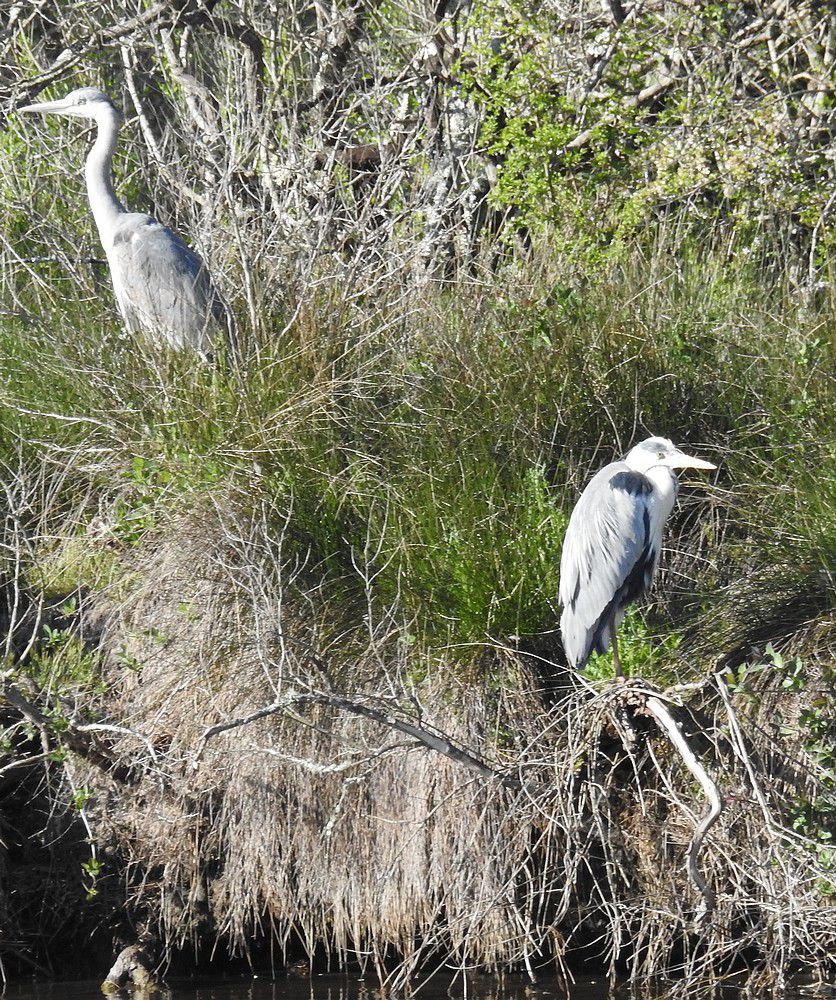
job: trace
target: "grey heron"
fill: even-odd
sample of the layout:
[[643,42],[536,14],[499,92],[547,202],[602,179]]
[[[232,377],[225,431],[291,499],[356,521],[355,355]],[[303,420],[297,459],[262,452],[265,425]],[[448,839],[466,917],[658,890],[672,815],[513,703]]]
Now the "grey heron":
[[561,557],[559,595],[562,607],[561,636],[570,665],[582,670],[592,652],[605,653],[611,643],[616,676],[623,676],[615,635],[628,605],[643,595],[652,584],[661,551],[664,525],[673,508],[679,485],[673,469],[716,469],[712,463],[685,454],[665,438],[651,437],[633,447],[623,459],[607,465],[590,480],[573,510],[566,530]]
[[107,258],[118,305],[127,327],[131,332],[147,334],[176,348],[192,348],[205,357],[210,356],[220,334],[232,341],[234,333],[230,313],[214,285],[203,261],[178,235],[151,216],[127,211],[115,194],[112,182],[111,167],[122,117],[106,95],[95,88],[80,88],[61,99],[20,107],[19,112],[56,114],[93,120],[97,126],[97,138],[86,160],[85,173],[89,202],[102,245]]

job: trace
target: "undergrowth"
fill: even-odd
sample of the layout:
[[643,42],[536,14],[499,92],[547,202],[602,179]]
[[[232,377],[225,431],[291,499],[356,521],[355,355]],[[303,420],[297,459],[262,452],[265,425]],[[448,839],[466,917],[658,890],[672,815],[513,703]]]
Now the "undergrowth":
[[686,576],[667,580],[646,622],[627,627],[638,668],[669,675],[661,650],[675,651],[682,633],[692,638],[704,610],[714,625],[754,576],[762,598],[766,574],[783,594],[787,578],[827,595],[836,536],[829,306],[794,300],[747,267],[690,252],[675,259],[664,245],[636,251],[629,263],[580,279],[560,256],[508,267],[486,281],[423,289],[407,316],[396,311],[401,289],[393,284],[371,300],[341,302],[337,286],[297,304],[282,341],[253,346],[239,371],[197,366],[189,356],[161,357],[123,336],[105,297],[96,310],[70,299],[40,325],[5,318],[2,328],[2,437],[10,468],[21,451],[27,463],[61,465],[65,471],[49,517],[64,525],[60,581],[71,583],[70,554],[83,584],[100,562],[82,541],[93,516],[114,546],[133,547],[209,496],[233,492],[247,502],[271,501],[299,561],[343,587],[371,585],[376,603],[398,606],[424,640],[435,645],[554,634],[560,545],[568,513],[589,473],[649,433],[663,434],[721,465],[714,484],[685,484],[683,509],[673,520],[672,547],[682,542],[693,555]]
[[[836,542],[831,46],[834,14],[829,5],[577,5],[576,14],[484,2],[462,5],[156,5],[143,13],[88,1],[80,18],[17,5],[0,43],[9,77],[0,140],[0,622],[4,641],[0,722],[0,961],[48,961],[59,940],[74,961],[95,939],[109,961],[118,930],[156,939],[164,959],[177,950],[248,952],[253,944],[371,965],[397,991],[419,967],[506,968],[561,961],[574,949],[658,993],[660,974],[676,974],[683,994],[730,968],[757,970],[753,982],[780,986],[791,967],[832,968],[834,867],[834,557]],[[625,669],[658,688],[723,799],[722,814],[699,850],[699,868],[717,896],[713,921],[694,933],[700,893],[682,867],[707,787],[649,715],[649,691],[611,683],[611,657],[594,657],[582,678],[567,671],[559,638],[558,567],[566,520],[589,475],[649,434],[662,434],[719,467],[714,475],[683,476],[655,591],[628,614],[619,636]],[[240,364],[167,353],[124,332],[78,171],[91,134],[77,123],[19,117],[11,108],[94,82],[127,111],[115,162],[115,186],[131,210],[150,210],[198,248],[239,320]]]
[[[442,286],[415,284],[393,277],[367,296],[330,276],[264,321],[280,338],[249,336],[240,368],[200,366],[188,355],[164,355],[121,334],[108,300],[67,302],[37,324],[7,315],[0,326],[0,442],[8,499],[4,571],[34,599],[38,617],[15,616],[10,632],[36,631],[12,677],[58,705],[44,724],[59,748],[79,710],[106,734],[123,770],[166,777],[121,785],[62,750],[50,759],[66,775],[67,820],[84,848],[71,880],[84,905],[123,910],[154,928],[169,953],[211,933],[237,953],[261,936],[265,911],[285,949],[300,927],[309,952],[325,941],[341,962],[372,947],[398,961],[398,977],[439,955],[489,968],[560,955],[553,922],[611,966],[627,961],[636,980],[661,967],[704,975],[754,954],[821,962],[820,929],[823,904],[832,897],[833,675],[827,669],[835,526],[831,307],[776,286],[750,262],[737,266],[711,252],[637,245],[629,260],[586,275],[544,243],[530,260]],[[698,795],[663,742],[637,771],[614,743],[605,702],[611,657],[593,658],[582,690],[566,673],[558,632],[558,566],[568,514],[591,473],[648,434],[663,434],[720,466],[714,477],[684,477],[655,593],[624,621],[620,646],[626,671],[662,688],[688,681],[716,713],[718,668],[770,784],[768,828],[754,799],[725,819],[704,862],[711,883],[729,884],[709,946],[681,955],[694,904],[680,869],[687,839],[674,798]],[[304,710],[236,730],[200,765],[194,751],[210,721],[246,715],[293,691],[352,697],[414,720],[540,784],[512,804],[456,770],[408,747],[375,724]],[[704,730],[707,752],[728,781],[748,782],[747,742],[721,722]],[[787,946],[782,923],[764,940],[759,921],[791,905],[804,915]],[[762,867],[754,887],[736,859],[743,845]],[[504,903],[510,885],[523,894],[530,924]],[[768,642],[788,652],[774,669],[759,669]],[[489,885],[483,906],[471,898],[476,871]],[[565,879],[555,857],[587,866]],[[18,726],[11,753],[32,734]],[[208,884],[212,924],[200,907]],[[193,823],[211,814],[205,837]],[[126,858],[137,882],[121,879]]]

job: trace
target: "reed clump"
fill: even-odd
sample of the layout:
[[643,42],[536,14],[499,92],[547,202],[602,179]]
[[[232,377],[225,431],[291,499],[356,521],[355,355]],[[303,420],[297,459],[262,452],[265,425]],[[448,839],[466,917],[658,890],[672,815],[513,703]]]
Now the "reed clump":
[[[561,966],[576,951],[628,969],[635,982],[685,971],[690,985],[744,960],[781,977],[796,963],[824,969],[832,932],[827,907],[829,859],[791,821],[800,796],[822,796],[824,775],[798,764],[812,759],[783,662],[740,669],[732,679],[709,675],[689,693],[679,720],[730,801],[699,858],[719,900],[710,923],[695,927],[699,898],[684,873],[684,859],[703,800],[674,752],[652,725],[620,710],[612,687],[583,685],[558,671],[546,693],[541,661],[517,647],[485,641],[478,653],[426,648],[357,605],[347,620],[329,585],[309,580],[277,561],[269,515],[231,497],[168,525],[162,538],[131,553],[131,593],[90,595],[84,626],[97,636],[106,688],[96,709],[123,728],[108,743],[116,764],[130,769],[132,780],[120,782],[74,759],[74,781],[96,790],[86,810],[103,850],[104,872],[132,871],[127,900],[131,912],[173,951],[218,940],[237,952],[270,935],[291,952],[325,946],[342,962],[359,961],[394,985],[437,964],[485,968]],[[809,646],[805,677],[818,684],[832,649]],[[397,719],[445,741],[442,752],[395,729]],[[482,773],[455,757],[458,748],[480,760]]]

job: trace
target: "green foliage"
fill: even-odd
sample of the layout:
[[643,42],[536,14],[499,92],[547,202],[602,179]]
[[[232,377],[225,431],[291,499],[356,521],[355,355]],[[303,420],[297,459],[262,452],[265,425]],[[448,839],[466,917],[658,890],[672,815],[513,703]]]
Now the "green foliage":
[[797,746],[810,780],[806,790],[796,795],[789,805],[786,821],[789,828],[816,843],[819,864],[830,877],[820,880],[819,891],[824,896],[836,895],[836,844],[833,839],[836,828],[836,668],[831,664],[824,664],[811,674],[809,667],[800,656],[786,657],[768,643],[763,659],[754,663],[744,663],[725,676],[729,690],[757,706],[775,683],[793,698],[787,703],[790,714],[786,717],[776,716],[775,725],[779,735]]
[[81,868],[84,875],[86,884],[86,899],[89,903],[99,895],[98,881],[104,871],[104,863],[94,855],[81,864]]
[[511,478],[505,470],[478,462],[461,469],[462,480],[452,482],[434,471],[402,492],[409,502],[397,512],[391,512],[383,555],[388,563],[382,583],[383,593],[393,597],[396,586],[405,586],[432,625],[432,631],[462,641],[535,632],[548,627],[553,616],[558,579],[559,548],[565,526],[565,515],[553,504],[542,468],[532,467]]
[[[497,205],[514,208],[516,223],[535,230],[548,224],[552,239],[572,248],[586,266],[622,259],[630,242],[655,220],[673,218],[678,229],[702,242],[734,231],[750,252],[774,226],[790,241],[819,228],[828,208],[829,187],[817,181],[830,172],[825,131],[815,126],[832,95],[832,82],[818,64],[814,45],[804,49],[822,89],[815,109],[808,94],[789,83],[793,75],[762,39],[739,53],[729,39],[742,37],[740,16],[731,5],[640,7],[620,27],[571,27],[563,10],[551,5],[511,5],[493,0],[480,0],[472,7],[470,45],[460,58],[460,79],[482,118],[482,147],[497,163],[497,179],[491,195]],[[817,246],[820,263],[827,261],[833,236],[826,227]],[[782,27],[791,36],[805,22],[787,19]],[[801,139],[798,121],[811,121],[808,135]]]
[[[791,579],[816,587],[836,545],[831,348],[821,333],[831,313],[797,305],[743,260],[734,265],[712,251],[682,250],[675,269],[664,232],[656,244],[636,246],[619,264],[578,275],[578,261],[542,249],[536,274],[513,268],[479,292],[439,293],[406,320],[383,298],[348,304],[341,289],[330,287],[289,325],[284,342],[248,359],[240,377],[194,365],[188,356],[159,357],[135,348],[77,301],[38,329],[8,317],[0,323],[0,441],[19,450],[32,468],[56,447],[69,458],[53,502],[54,529],[38,550],[38,575],[51,595],[116,584],[127,575],[124,550],[152,542],[170,522],[221,495],[274,510],[283,555],[329,582],[337,606],[397,607],[417,639],[434,644],[483,642],[488,636],[548,634],[557,627],[557,573],[564,522],[587,475],[646,432],[663,433],[718,456],[732,524],[717,552],[709,545],[686,590],[704,593],[703,610],[722,617],[759,566],[782,588]],[[694,606],[664,593],[652,619],[631,615],[623,629],[623,653],[631,671],[668,677],[678,636],[693,628]],[[394,352],[390,344],[408,330],[410,349]]]
[[114,521],[112,532],[115,538],[128,545],[135,545],[154,527],[158,513],[162,507],[167,487],[171,486],[173,475],[170,469],[164,469],[140,456],[136,456],[132,459],[130,467],[123,475],[129,486],[128,490],[116,500],[114,511]]
[[[799,710],[796,724],[784,726],[786,735],[800,740],[802,748],[816,774],[815,793],[811,795],[803,794],[796,798],[791,808],[790,823],[792,829],[820,843],[819,860],[832,875],[830,885],[820,887],[825,894],[836,895],[836,752],[836,667],[832,665],[824,669],[820,681],[820,688],[804,698],[805,706]],[[765,651],[784,689],[801,695],[809,686],[808,672],[800,657],[786,659],[770,645]]]
[[[44,624],[42,640],[34,649],[27,668],[28,672],[40,687],[51,692],[60,694],[73,690],[82,689],[92,693],[104,690],[101,679],[100,658],[97,652],[93,650],[75,633],[72,622],[68,622],[60,627]],[[54,721],[59,728],[63,723],[57,717]]]
[[74,808],[80,811],[85,807],[92,797],[92,791],[86,786],[81,786],[75,790],[72,800]]
[[86,533],[80,532],[57,540],[51,539],[41,545],[37,557],[37,565],[32,569],[33,579],[47,600],[60,599],[81,587],[99,589],[114,584],[120,574],[118,554],[114,548],[91,539]]
[[[640,610],[634,605],[629,607],[618,633],[619,655],[625,677],[639,676],[652,677],[660,684],[675,683],[677,679],[677,667],[676,652],[681,643],[681,636],[674,632],[663,634],[653,634],[646,623]],[[612,652],[608,651],[605,655],[593,654],[584,672],[586,677],[591,681],[609,679],[614,676]]]

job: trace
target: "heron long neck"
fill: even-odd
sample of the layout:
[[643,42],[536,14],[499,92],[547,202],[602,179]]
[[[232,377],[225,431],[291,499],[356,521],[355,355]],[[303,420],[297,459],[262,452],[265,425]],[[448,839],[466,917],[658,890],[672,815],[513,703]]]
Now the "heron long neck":
[[105,249],[109,248],[112,242],[112,235],[119,216],[125,213],[125,209],[116,196],[113,188],[111,176],[111,165],[117,139],[119,120],[115,112],[100,114],[97,120],[98,129],[96,140],[86,160],[85,172],[89,201],[99,234]]
[[654,466],[644,474],[653,484],[658,501],[658,510],[662,525],[671,512],[676,500],[678,489],[678,480],[670,468],[663,466]]

